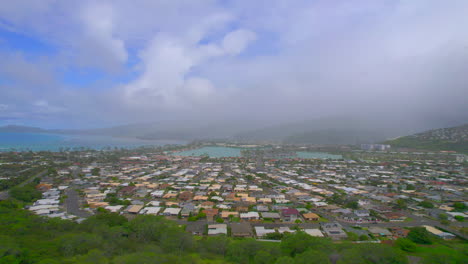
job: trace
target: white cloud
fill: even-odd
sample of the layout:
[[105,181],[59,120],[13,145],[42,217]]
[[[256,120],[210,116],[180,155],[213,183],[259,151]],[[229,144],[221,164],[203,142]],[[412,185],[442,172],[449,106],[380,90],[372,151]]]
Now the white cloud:
[[215,15],[188,29],[186,33],[178,37],[165,34],[158,34],[140,54],[143,72],[136,80],[128,84],[123,88],[126,102],[130,105],[138,108],[155,107],[173,109],[187,109],[193,104],[198,104],[202,102],[208,102],[208,96],[221,96],[216,94],[217,90],[209,79],[198,76],[192,76],[191,71],[195,68],[202,65],[207,61],[229,55],[239,55],[255,37],[255,33],[244,29],[229,32],[219,41],[215,40],[206,44],[202,44],[198,41],[203,38],[209,33],[217,28],[223,28],[219,21],[230,21],[222,16]]
[[35,102],[34,101],[34,105],[38,107],[48,107],[49,105],[47,101],[45,100],[39,100]]
[[84,29],[84,34],[80,40],[78,45],[82,52],[78,58],[78,60],[86,64],[100,67],[112,72],[118,69],[125,63],[128,57],[124,42],[122,39],[115,37],[114,28],[115,19],[113,7],[109,4],[105,4],[101,2],[93,3],[83,8],[81,18]]
[[[408,1],[344,0],[334,1],[282,0],[260,1],[241,0],[220,2],[211,0],[188,1],[120,0],[79,0],[73,1],[43,0],[6,1],[0,5],[0,26],[32,38],[36,38],[57,48],[57,52],[44,58],[31,58],[15,52],[4,53],[0,62],[0,77],[8,76],[12,83],[0,85],[1,98],[18,109],[32,112],[37,110],[33,103],[40,97],[53,107],[65,105],[74,111],[65,111],[76,119],[99,118],[103,120],[112,119],[123,123],[147,120],[161,113],[172,116],[202,112],[249,117],[254,110],[258,117],[307,119],[324,112],[328,114],[353,113],[375,109],[424,113],[427,109],[440,109],[448,113],[466,113],[466,67],[468,35],[462,31],[468,24],[468,2],[464,0],[443,1],[431,0]],[[62,83],[61,72],[69,67],[86,69],[95,67],[114,74],[108,79],[119,78],[119,86],[110,81],[80,90],[68,87]]]
[[249,30],[241,29],[231,32],[224,37],[222,45],[226,53],[236,55],[242,52],[247,46],[250,42],[254,41],[256,37],[255,33]]

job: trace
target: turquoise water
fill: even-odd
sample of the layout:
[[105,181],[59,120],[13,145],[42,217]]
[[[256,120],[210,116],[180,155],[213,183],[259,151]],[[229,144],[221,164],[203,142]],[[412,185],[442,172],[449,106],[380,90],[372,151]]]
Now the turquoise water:
[[180,156],[200,156],[207,155],[214,158],[231,157],[241,157],[241,149],[239,148],[219,147],[211,146],[207,146],[209,147],[204,147],[196,149],[173,153],[173,155]]
[[336,155],[323,152],[297,152],[297,154],[299,158],[308,159],[342,159],[342,156],[340,155]]
[[72,150],[76,150],[81,148],[94,149],[99,150],[109,148],[134,148],[142,146],[160,146],[170,144],[184,144],[185,142],[178,141],[150,140],[142,140],[130,138],[119,138],[100,136],[85,136],[45,134],[33,133],[10,133],[0,132],[0,151],[49,151]]
[[[231,157],[241,157],[241,148],[222,147],[212,146],[209,146],[196,149],[179,152],[173,153],[173,155],[180,156],[200,156],[207,155],[214,158]],[[335,155],[327,153],[319,152],[297,152],[298,158],[309,159],[340,159],[343,157],[340,155]]]

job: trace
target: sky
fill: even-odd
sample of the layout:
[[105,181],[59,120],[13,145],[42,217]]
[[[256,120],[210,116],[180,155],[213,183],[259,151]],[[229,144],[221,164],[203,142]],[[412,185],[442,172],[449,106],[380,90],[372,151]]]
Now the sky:
[[419,121],[434,116],[459,122],[468,121],[468,0],[441,1],[437,0],[218,0],[16,0],[0,0],[0,125],[10,124],[40,126],[46,128],[89,128],[162,121],[202,123],[206,122],[247,120],[259,124],[268,124],[340,116],[374,115],[399,120]]

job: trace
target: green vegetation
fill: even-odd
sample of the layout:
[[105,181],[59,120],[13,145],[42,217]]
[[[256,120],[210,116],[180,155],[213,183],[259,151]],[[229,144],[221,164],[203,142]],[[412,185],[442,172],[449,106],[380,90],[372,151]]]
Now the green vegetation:
[[0,180],[0,191],[6,190],[11,188],[24,182],[33,177],[45,169],[42,167],[35,167],[27,168],[21,165],[13,164],[4,164],[0,166],[0,172],[1,176],[8,179]]
[[423,201],[418,204],[418,205],[423,207],[426,208],[434,208],[434,204],[428,201]]
[[466,207],[465,203],[459,202],[455,202],[453,205],[453,206],[456,212],[457,211],[463,211],[467,209],[467,205]]
[[[63,263],[67,264],[84,263],[120,264],[155,263],[243,263],[247,264],[266,263],[332,263],[332,259],[341,264],[352,263],[408,263],[407,254],[412,254],[422,257],[425,261],[427,256],[438,260],[445,256],[450,262],[432,262],[436,263],[463,263],[467,256],[464,244],[458,244],[458,249],[446,245],[434,244],[437,250],[428,250],[407,239],[398,240],[395,247],[379,244],[352,244],[348,242],[337,244],[328,239],[309,236],[303,232],[281,235],[277,233],[268,238],[281,239],[281,243],[258,241],[254,239],[234,239],[223,236],[194,238],[175,222],[156,216],[139,215],[130,220],[121,215],[101,210],[95,215],[78,224],[68,220],[52,219],[40,217],[22,209],[23,203],[10,200],[0,202],[0,263],[52,263]],[[419,241],[423,241],[419,229],[413,229],[410,234]]]
[[418,149],[428,150],[435,151],[456,151],[456,152],[468,154],[468,142],[465,138],[468,130],[468,124],[456,127],[432,130],[410,136],[402,137],[392,140],[386,141],[385,144],[389,144],[394,147],[398,147]]
[[17,186],[10,189],[9,193],[12,198],[28,203],[36,200],[41,198],[43,194],[39,191],[35,189],[35,184],[27,184],[29,185],[21,186]]
[[423,244],[432,244],[433,240],[432,235],[423,227],[415,227],[413,228],[412,228],[408,235],[408,239],[414,242],[414,243]]
[[354,209],[358,209],[359,207],[358,202],[356,201],[350,201],[348,202],[347,202],[345,206],[348,208]]
[[104,201],[109,203],[111,205],[122,205],[127,206],[131,204],[132,203],[128,200],[125,200],[119,199],[116,193],[109,193],[107,194],[106,195],[106,199],[105,197]]
[[95,176],[99,176],[100,174],[100,168],[93,168],[91,171],[92,175]]

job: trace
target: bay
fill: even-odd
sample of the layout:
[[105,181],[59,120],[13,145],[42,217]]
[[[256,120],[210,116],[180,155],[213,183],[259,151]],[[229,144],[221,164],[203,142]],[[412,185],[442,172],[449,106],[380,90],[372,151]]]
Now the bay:
[[0,151],[4,152],[9,151],[47,151],[76,150],[84,148],[89,149],[100,150],[110,148],[125,148],[129,149],[144,146],[159,146],[171,144],[184,144],[188,142],[169,140],[144,140],[133,138],[122,138],[102,136],[74,135],[44,134],[46,133],[14,133],[0,132]]

